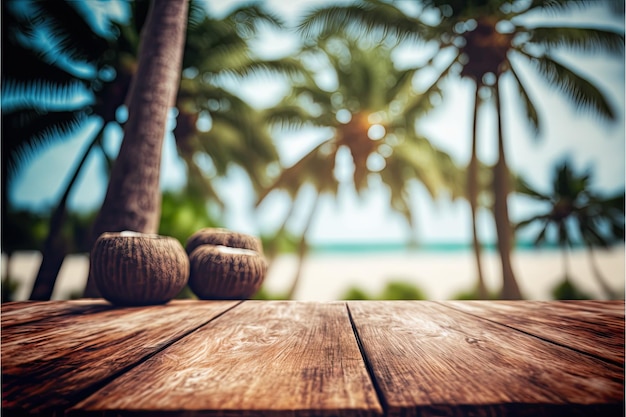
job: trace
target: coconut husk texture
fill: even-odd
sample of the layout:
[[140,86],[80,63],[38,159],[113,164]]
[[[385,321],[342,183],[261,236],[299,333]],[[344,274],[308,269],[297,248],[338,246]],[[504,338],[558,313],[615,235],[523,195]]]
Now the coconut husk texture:
[[96,241],[92,249],[90,266],[95,282],[103,297],[114,305],[129,306],[164,304],[173,298],[184,288],[188,281],[190,267],[187,255],[179,241],[171,237],[130,232],[121,232],[117,233],[103,233]]
[[201,299],[248,299],[257,292],[263,283],[267,269],[267,263],[262,253],[262,246],[260,240],[256,237],[222,229],[203,229],[190,237],[187,242],[187,252],[189,253],[190,267],[189,288]]

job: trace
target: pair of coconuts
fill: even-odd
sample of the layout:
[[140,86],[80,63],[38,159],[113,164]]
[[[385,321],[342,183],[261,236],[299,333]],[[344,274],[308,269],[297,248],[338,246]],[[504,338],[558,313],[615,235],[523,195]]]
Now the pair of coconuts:
[[261,241],[253,236],[218,228],[206,228],[198,231],[188,238],[184,249],[179,241],[172,237],[134,232],[103,233],[96,241],[91,253],[90,272],[102,296],[112,304],[130,306],[164,304],[176,296],[187,284],[199,299],[247,299],[258,291],[265,277],[267,264],[263,254]]

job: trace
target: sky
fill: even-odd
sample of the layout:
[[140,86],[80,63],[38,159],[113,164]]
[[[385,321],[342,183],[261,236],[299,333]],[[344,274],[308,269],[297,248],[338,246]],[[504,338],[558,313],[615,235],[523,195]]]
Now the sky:
[[[554,167],[568,157],[577,171],[592,170],[592,186],[599,191],[614,192],[624,189],[625,168],[624,97],[624,57],[562,53],[559,57],[596,84],[606,93],[618,116],[616,123],[608,124],[594,116],[576,109],[560,94],[550,89],[528,67],[519,75],[530,82],[530,95],[536,99],[544,130],[535,139],[522,118],[518,101],[504,101],[505,144],[510,167],[538,188],[548,191]],[[374,183],[368,192],[358,197],[350,184],[342,184],[338,198],[323,197],[308,236],[312,243],[364,242],[373,243],[406,241],[413,238],[422,243],[470,242],[471,233],[469,206],[463,201],[452,202],[444,198],[433,202],[419,185],[412,190],[412,202],[416,212],[416,232],[410,231],[402,216],[391,211],[388,203],[389,195],[383,185]],[[45,150],[24,167],[10,190],[10,197],[17,206],[41,210],[50,209],[58,199],[69,176],[69,168],[76,163],[97,124],[93,124],[80,134]],[[471,140],[472,85],[467,81],[451,80],[444,85],[444,100],[419,126],[420,132],[446,151],[461,165],[469,160]],[[226,225],[235,230],[256,234],[276,228],[287,211],[288,201],[285,195],[275,191],[257,210],[253,209],[253,192],[241,171],[235,170],[215,184],[227,203]],[[81,210],[97,209],[101,203],[106,189],[102,158],[95,154],[90,157],[87,168],[69,202],[71,208]],[[251,104],[260,108],[274,105],[287,90],[280,80],[259,76],[233,86]],[[280,134],[275,137],[283,165],[288,166],[326,136],[326,132],[309,130],[300,134]],[[162,187],[174,190],[184,184],[185,167],[176,154],[173,137],[169,133],[165,140],[162,170]],[[288,55],[297,48],[297,37],[283,33],[266,32],[253,44],[258,54],[269,58]],[[495,162],[496,125],[493,111],[486,105],[481,112],[479,131],[479,156],[486,164]],[[332,3],[325,0],[268,0],[262,3],[292,25],[309,7]],[[623,29],[624,21],[599,8],[585,13],[565,17],[567,22],[574,23],[587,19]],[[510,197],[511,220],[519,220],[542,208],[536,204],[519,197]],[[418,45],[401,49],[397,54],[399,62],[414,64],[424,60],[426,52]],[[484,211],[479,218],[480,233],[484,241],[494,241],[495,231],[492,218]],[[301,230],[311,201],[306,192],[298,203],[305,209],[298,212],[290,224],[294,231]],[[231,2],[207,2],[207,9],[219,16],[235,3]],[[109,154],[114,155],[119,145],[119,132],[111,131],[107,144]]]

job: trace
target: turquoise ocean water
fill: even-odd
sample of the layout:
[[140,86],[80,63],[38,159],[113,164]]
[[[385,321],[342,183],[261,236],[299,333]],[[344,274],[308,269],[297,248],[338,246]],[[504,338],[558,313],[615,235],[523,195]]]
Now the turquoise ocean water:
[[[452,243],[422,243],[390,242],[379,243],[375,242],[341,242],[337,243],[311,244],[312,253],[319,254],[345,254],[368,253],[388,253],[411,252],[438,253],[454,253],[471,251],[473,246],[469,243],[454,242]],[[537,246],[530,242],[518,242],[515,247],[515,250],[522,251],[547,251],[552,250],[557,251],[561,249],[558,245],[545,245]],[[495,252],[497,248],[496,243],[486,243],[481,246],[485,252]],[[579,249],[584,248],[583,244],[576,244],[571,249]]]

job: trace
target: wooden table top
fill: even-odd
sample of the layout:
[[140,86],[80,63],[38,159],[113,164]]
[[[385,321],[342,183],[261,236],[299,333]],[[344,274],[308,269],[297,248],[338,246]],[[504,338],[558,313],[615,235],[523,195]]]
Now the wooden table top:
[[23,302],[2,304],[1,314],[2,415],[199,416],[489,416],[496,415],[533,416],[624,415],[624,302],[590,301],[570,302],[396,301],[300,302],[278,301],[174,301],[160,307],[115,308],[100,299],[57,302]]

